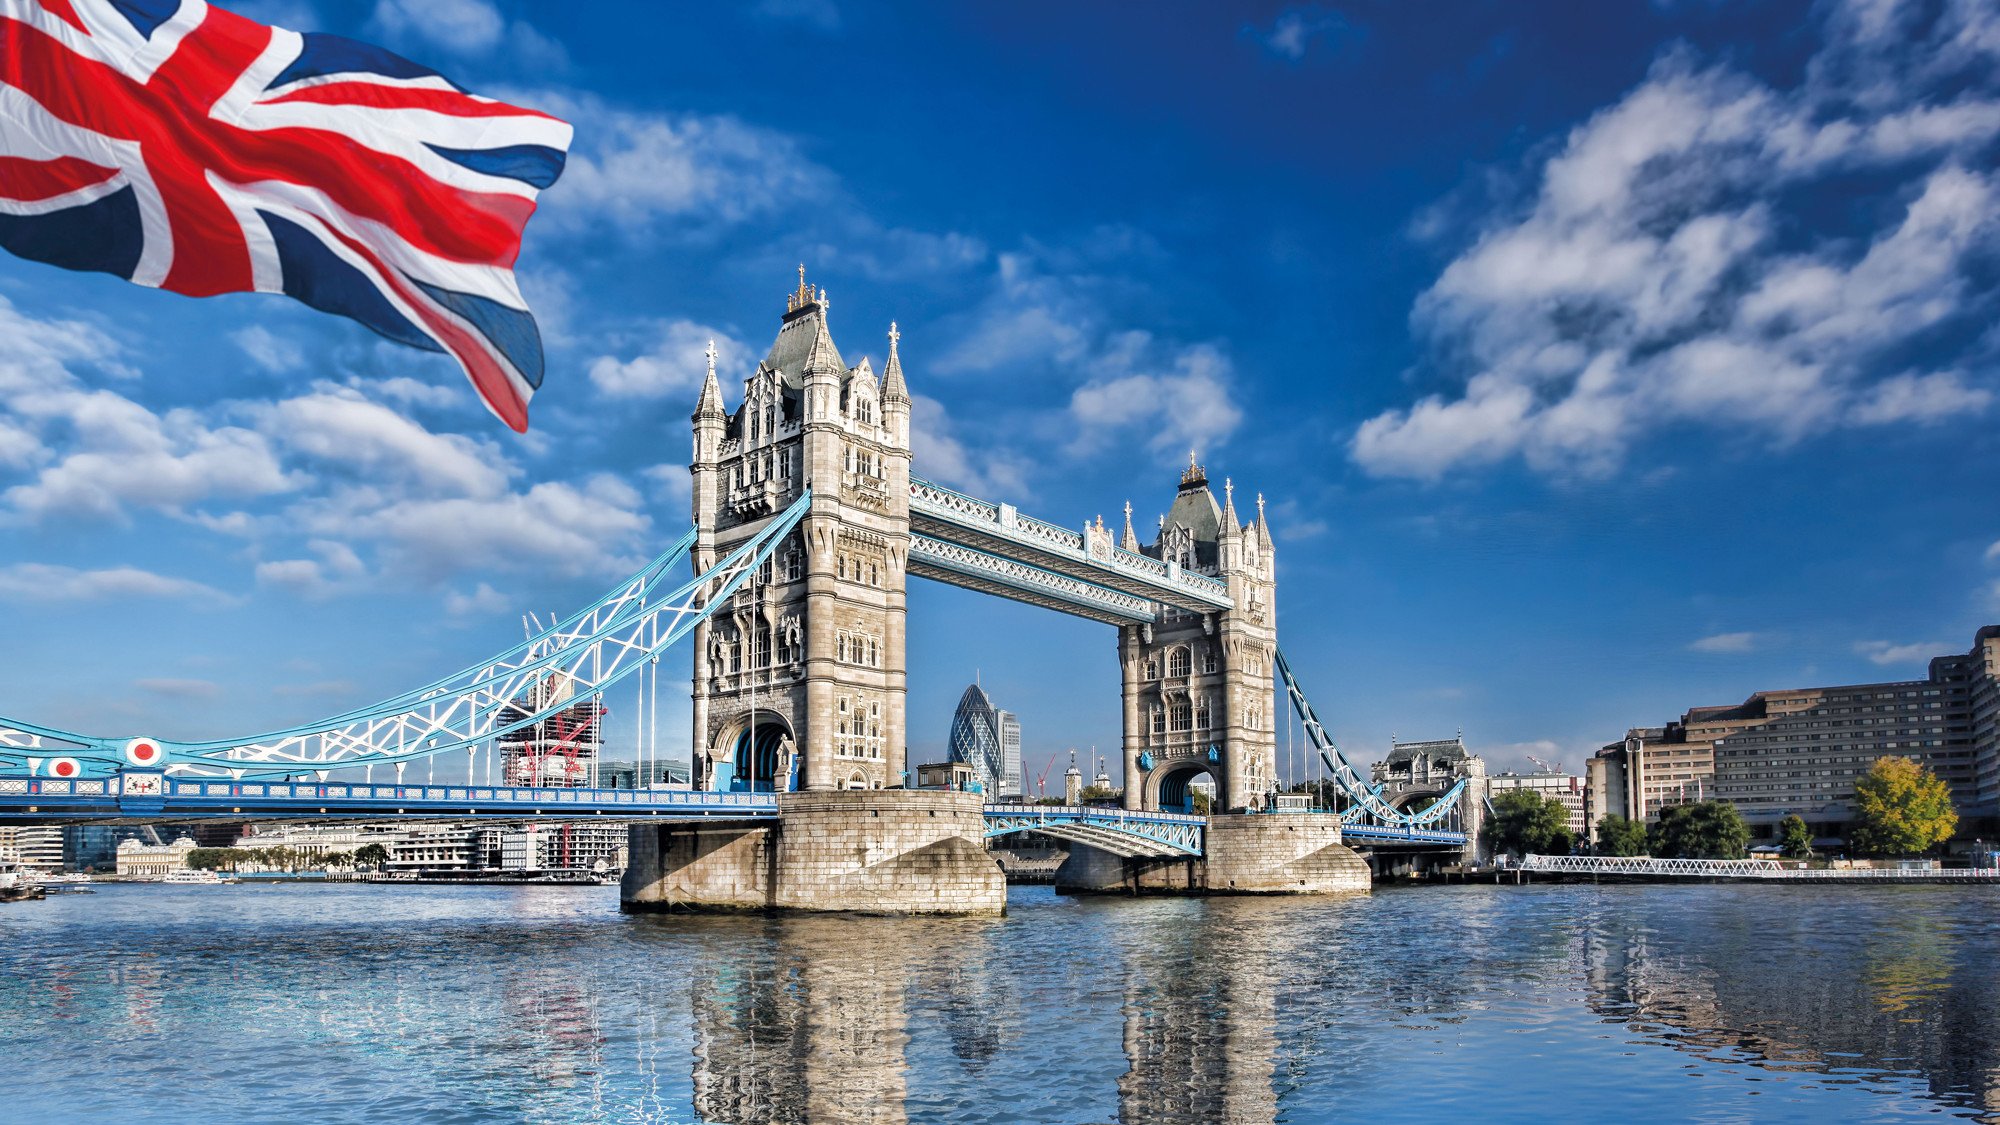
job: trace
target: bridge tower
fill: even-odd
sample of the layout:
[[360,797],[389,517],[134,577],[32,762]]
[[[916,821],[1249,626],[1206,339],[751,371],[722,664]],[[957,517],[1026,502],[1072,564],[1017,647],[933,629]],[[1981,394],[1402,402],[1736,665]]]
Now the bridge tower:
[[1206,771],[1215,781],[1214,807],[1217,812],[1262,808],[1276,784],[1273,661],[1276,653],[1275,552],[1261,495],[1254,521],[1240,524],[1230,482],[1224,481],[1224,500],[1218,505],[1204,470],[1191,454],[1169,513],[1161,517],[1157,540],[1147,547],[1138,543],[1127,504],[1121,548],[1157,558],[1176,571],[1190,570],[1225,581],[1233,606],[1206,614],[1165,606],[1157,623],[1121,626],[1119,644],[1123,698],[1124,804],[1129,810],[1189,807],[1189,783]]
[[827,293],[806,284],[803,265],[770,352],[747,379],[739,409],[726,412],[712,354],[693,423],[692,504],[697,530],[695,570],[702,573],[811,487],[810,512],[757,576],[696,631],[692,688],[695,784],[708,789],[879,789],[903,785],[905,768],[905,569],[909,540],[910,408],[892,323],[885,366],[879,381],[867,358],[849,367],[829,334]]

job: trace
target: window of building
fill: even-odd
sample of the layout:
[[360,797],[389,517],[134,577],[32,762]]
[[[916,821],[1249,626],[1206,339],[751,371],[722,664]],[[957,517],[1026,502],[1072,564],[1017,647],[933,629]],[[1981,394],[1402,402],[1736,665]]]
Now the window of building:
[[1217,649],[1213,646],[1204,646],[1201,664],[1203,673],[1215,673],[1218,669],[1219,659]]
[[1174,678],[1187,677],[1190,673],[1190,655],[1187,647],[1181,646],[1169,651],[1167,659],[1167,676]]
[[1170,730],[1175,733],[1186,732],[1191,729],[1192,711],[1190,704],[1185,700],[1177,700],[1170,704]]
[[1159,707],[1153,707],[1151,714],[1151,730],[1154,735],[1161,735],[1165,733],[1165,714],[1163,709]]

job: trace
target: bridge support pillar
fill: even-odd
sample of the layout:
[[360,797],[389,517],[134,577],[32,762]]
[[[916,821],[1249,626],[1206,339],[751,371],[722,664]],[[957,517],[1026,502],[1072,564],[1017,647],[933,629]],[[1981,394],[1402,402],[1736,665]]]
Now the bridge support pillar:
[[1205,845],[1209,893],[1290,894],[1332,894],[1368,891],[1372,873],[1359,855],[1342,843],[1340,818],[1330,813],[1219,814],[1209,819]]
[[1339,816],[1332,814],[1294,813],[1219,814],[1209,818],[1202,858],[1127,858],[1078,843],[1055,876],[1055,889],[1060,893],[1193,894],[1343,894],[1369,891],[1372,875],[1367,862],[1342,842]]
[[1007,890],[1001,869],[985,848],[980,794],[914,790],[854,790],[783,794],[776,823],[633,825],[620,907],[627,911],[761,909],[906,914],[1001,914]]

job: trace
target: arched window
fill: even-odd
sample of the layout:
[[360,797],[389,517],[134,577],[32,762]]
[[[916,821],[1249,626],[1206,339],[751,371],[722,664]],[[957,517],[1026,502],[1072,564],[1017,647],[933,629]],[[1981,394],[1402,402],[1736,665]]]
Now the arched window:
[[1174,678],[1185,677],[1190,674],[1190,655],[1188,649],[1182,645],[1169,651],[1167,661],[1167,675]]
[[856,770],[848,778],[846,787],[851,790],[868,789],[868,779],[862,771]]
[[844,663],[847,659],[848,653],[847,635],[844,633],[838,633],[836,640],[836,659]]
[[1202,657],[1202,672],[1207,673],[1215,673],[1218,669],[1218,652],[1214,646],[1204,646]]
[[1151,712],[1151,730],[1154,735],[1163,735],[1165,731],[1165,713],[1163,709],[1156,707]]

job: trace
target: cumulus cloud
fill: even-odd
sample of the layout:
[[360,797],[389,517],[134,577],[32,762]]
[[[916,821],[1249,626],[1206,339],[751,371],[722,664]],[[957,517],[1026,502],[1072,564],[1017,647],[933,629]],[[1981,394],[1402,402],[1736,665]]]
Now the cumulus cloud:
[[256,364],[269,372],[278,373],[294,370],[304,365],[304,356],[296,344],[273,333],[261,325],[252,325],[230,334],[231,340]]
[[1273,55],[1294,62],[1304,59],[1315,37],[1337,38],[1349,29],[1349,22],[1339,13],[1314,5],[1290,8],[1280,14],[1268,29],[1246,28]]
[[706,370],[706,352],[711,340],[716,347],[718,376],[726,386],[738,384],[748,375],[756,358],[747,344],[714,327],[682,319],[659,322],[647,350],[626,360],[607,354],[592,361],[587,372],[593,384],[607,397],[641,399],[666,398],[693,406]]
[[506,33],[507,21],[493,5],[482,0],[378,0],[373,13],[374,22],[386,37],[396,40],[415,38],[460,54],[480,54],[500,46]]
[[577,133],[563,177],[542,196],[542,221],[570,229],[613,221],[629,228],[663,221],[710,227],[769,214],[793,203],[824,197],[834,190],[835,176],[803,154],[792,137],[724,115],[648,113],[618,108],[593,96],[557,91],[529,91],[504,96],[572,121],[589,121],[593,128]]
[[1025,458],[1004,449],[969,444],[942,403],[925,395],[912,395],[911,434],[913,460],[926,478],[978,495],[1001,495],[1016,503],[1028,495]]
[[1075,457],[1139,440],[1164,460],[1178,459],[1191,447],[1208,450],[1225,443],[1242,422],[1231,359],[1216,343],[1179,341],[1123,326],[1113,307],[1132,295],[1132,283],[1115,276],[1112,261],[1150,252],[1147,247],[1107,237],[1080,251],[1058,252],[1039,247],[999,255],[993,291],[961,322],[957,340],[939,358],[934,369],[945,374],[1005,371],[1017,382],[1041,376],[1072,385],[1063,416],[1052,424],[1066,435],[1065,450]]
[[230,600],[222,591],[196,581],[168,576],[129,566],[95,569],[80,569],[57,565],[25,563],[0,568],[0,599],[29,603],[95,601],[122,598],[194,598],[219,602]]
[[463,592],[455,590],[447,592],[444,603],[446,613],[454,618],[488,617],[504,612],[508,606],[507,599],[489,584],[481,582],[471,591]]
[[1701,638],[1689,644],[1688,648],[1695,652],[1713,654],[1733,654],[1750,652],[1756,648],[1759,642],[1758,633],[1744,631],[1715,634]]
[[1926,664],[1933,657],[1949,652],[1949,647],[1940,642],[1922,642],[1907,644],[1900,644],[1884,641],[1867,641],[1855,643],[1854,650],[1877,665]]
[[[1644,430],[1668,422],[1760,433],[1785,443],[1844,425],[1932,424],[1989,409],[1994,391],[1972,375],[1985,348],[1976,322],[2000,288],[1978,264],[2000,244],[1995,177],[1977,157],[2000,133],[1999,31],[1983,6],[1959,3],[1926,27],[1905,6],[1879,5],[1872,21],[1854,7],[1830,7],[1823,47],[1797,89],[1776,90],[1726,65],[1708,65],[1682,47],[1666,53],[1638,87],[1573,130],[1559,149],[1536,166],[1525,198],[1486,223],[1418,301],[1411,322],[1427,347],[1426,368],[1463,385],[1367,420],[1355,433],[1350,453],[1370,473],[1425,479],[1518,457],[1540,472],[1600,474],[1615,469]],[[1861,182],[1887,184],[1867,200],[1881,220],[1857,233],[1795,205],[1804,193],[1856,193]],[[1911,371],[1910,354],[1947,357]]]

